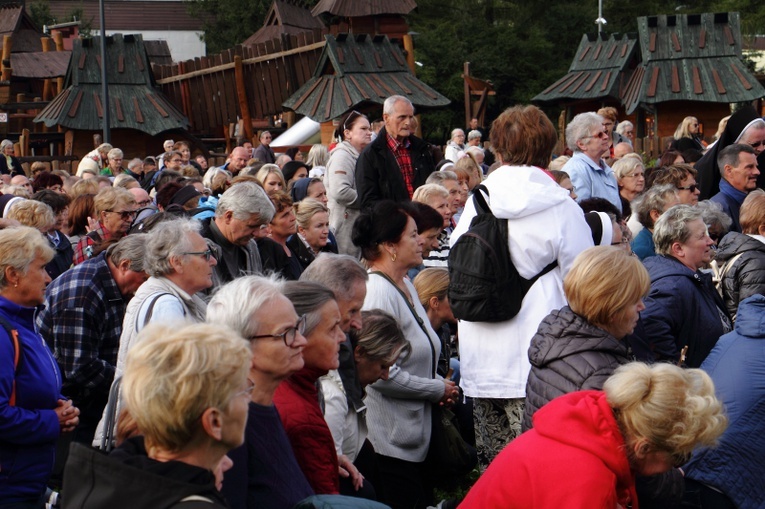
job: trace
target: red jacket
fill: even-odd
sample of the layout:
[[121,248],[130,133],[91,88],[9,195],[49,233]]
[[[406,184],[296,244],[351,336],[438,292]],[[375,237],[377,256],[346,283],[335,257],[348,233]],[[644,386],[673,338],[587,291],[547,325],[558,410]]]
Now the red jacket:
[[316,381],[327,372],[304,368],[279,385],[274,395],[274,403],[277,409],[299,465],[316,494],[339,494],[338,460],[333,438],[324,418],[319,403]]
[[614,509],[618,507],[638,509],[633,477],[624,446],[624,441],[604,393],[597,391],[581,391],[564,395],[555,399],[536,412],[533,418],[533,428],[509,444],[497,457],[469,492],[459,509],[489,509],[493,508],[514,509],[557,509],[563,507],[567,509]]

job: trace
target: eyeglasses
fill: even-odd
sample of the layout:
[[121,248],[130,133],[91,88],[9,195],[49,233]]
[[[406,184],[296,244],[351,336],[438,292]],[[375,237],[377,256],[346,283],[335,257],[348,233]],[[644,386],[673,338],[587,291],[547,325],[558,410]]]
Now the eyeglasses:
[[594,135],[586,136],[582,139],[593,138],[608,138],[609,135],[606,132],[602,131]]
[[269,338],[281,338],[284,342],[286,346],[290,347],[294,344],[298,331],[302,336],[305,332],[306,322],[306,315],[302,315],[298,320],[294,327],[290,327],[281,334],[268,334],[252,336],[248,337],[251,340]]
[[681,190],[687,190],[693,193],[700,188],[698,184],[692,184],[692,185],[685,187],[677,186],[676,189]]
[[235,397],[244,395],[248,397],[248,399],[250,398],[251,394],[255,388],[256,387],[255,382],[249,379],[247,379],[247,388],[241,391],[237,392],[234,396]]
[[153,203],[151,199],[146,199],[148,200],[143,200],[136,203],[141,207],[145,207]]
[[[348,115],[345,120],[343,124],[343,131],[347,130],[348,128],[347,126],[348,122],[354,118],[354,116],[358,117],[362,116],[362,114],[356,110],[352,110]],[[351,128],[353,124],[351,122]]]
[[761,140],[761,141],[754,143],[750,143],[749,145],[753,148],[758,148],[762,146],[765,146],[765,140]]
[[186,255],[192,255],[203,256],[208,263],[209,261],[214,255],[213,250],[209,248],[205,251],[197,252],[183,252],[179,254]]
[[119,214],[121,219],[124,221],[135,218],[137,214],[137,211],[121,211],[107,210],[104,212]]
[[625,175],[625,177],[632,178],[637,178],[644,177],[644,173],[642,172],[637,172],[639,173],[634,173]]

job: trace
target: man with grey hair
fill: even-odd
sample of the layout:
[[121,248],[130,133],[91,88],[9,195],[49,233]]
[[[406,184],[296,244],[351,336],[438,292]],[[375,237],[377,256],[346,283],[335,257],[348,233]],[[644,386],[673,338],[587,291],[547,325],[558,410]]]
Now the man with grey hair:
[[568,174],[578,196],[577,202],[594,197],[603,198],[609,201],[621,212],[622,207],[617,180],[613,171],[603,159],[604,154],[610,154],[609,142],[610,136],[603,127],[604,121],[603,117],[593,112],[577,114],[566,128],[566,141],[568,146],[574,153],[570,160],[561,169]]
[[[149,234],[133,234],[128,237],[146,237],[145,269],[150,277],[140,287],[126,308],[119,343],[115,377],[120,377],[124,370],[126,357],[140,331],[151,322],[173,323],[183,321],[200,323],[205,320],[206,302],[196,294],[212,286],[212,270],[217,263],[206,241],[200,234],[200,223],[194,219],[178,218],[158,223]],[[102,417],[95,437],[94,445],[100,444],[103,433],[104,421]]]
[[357,160],[355,175],[361,208],[369,208],[380,200],[389,199],[398,202],[410,201],[415,189],[424,183],[428,176],[436,170],[427,142],[413,135],[412,130],[414,115],[414,108],[408,98],[394,95],[386,99],[383,106],[383,118],[385,126],[381,129],[377,138],[364,149]]
[[273,149],[269,146],[272,140],[272,134],[268,131],[262,131],[259,137],[260,145],[253,150],[253,157],[263,164],[276,164],[276,159]]
[[80,423],[73,435],[73,440],[89,444],[108,398],[108,392],[115,374],[122,325],[128,301],[146,279],[145,267],[145,248],[150,235],[129,235],[112,245],[104,252],[72,268],[53,281],[46,289],[44,307],[37,316],[39,332],[53,350],[63,378],[62,393],[73,400],[80,409]]
[[275,213],[275,209],[270,199],[261,186],[251,182],[243,182],[234,185],[224,192],[219,201],[214,217],[202,221],[202,236],[206,238],[214,256],[218,262],[213,271],[213,285],[208,294],[227,282],[244,275],[258,274],[262,272],[262,264],[257,246],[256,239],[266,236],[268,226]]
[[721,204],[723,210],[732,220],[731,230],[740,233],[742,231],[739,219],[740,209],[742,204],[748,193],[757,188],[757,178],[760,174],[756,152],[754,148],[747,144],[733,144],[720,150],[717,160],[721,176],[719,184],[719,192],[712,197],[711,201]]
[[482,135],[481,131],[477,130],[472,130],[468,132],[467,139],[467,145],[470,146],[480,147]]

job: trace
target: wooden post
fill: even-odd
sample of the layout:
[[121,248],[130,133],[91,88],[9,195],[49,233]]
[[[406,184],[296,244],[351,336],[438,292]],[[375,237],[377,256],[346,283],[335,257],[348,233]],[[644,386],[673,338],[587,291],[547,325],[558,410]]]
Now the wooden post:
[[[52,91],[53,85],[52,79],[49,78],[44,80],[43,85],[43,90],[42,99],[45,101],[50,101],[53,97]],[[41,40],[42,48],[43,52],[49,52],[51,47],[51,43],[52,41],[50,37],[42,37]],[[47,131],[47,127],[43,122],[44,131]]]
[[10,57],[11,59],[12,39],[10,35],[4,35],[3,40],[2,59],[0,68],[1,70],[1,74],[0,78],[4,81],[10,81],[12,73],[11,64]]
[[21,156],[26,157],[30,155],[29,148],[29,143],[30,133],[29,129],[24,128],[22,131],[19,142],[21,146]]
[[407,63],[412,73],[412,74],[416,75],[413,41],[411,34],[405,34],[402,39],[404,44],[404,48],[406,52]]
[[472,111],[470,87],[469,83],[467,78],[470,76],[470,62],[464,62],[463,67],[464,98],[465,123],[462,125],[468,126],[472,117]]
[[63,51],[64,49],[63,34],[60,30],[54,30],[51,32],[51,36],[53,39],[56,47],[56,51]]
[[240,109],[244,126],[244,132],[240,134],[246,139],[251,140],[253,136],[252,128],[252,124],[247,97],[244,80],[242,58],[240,55],[235,55],[234,58],[235,82]]

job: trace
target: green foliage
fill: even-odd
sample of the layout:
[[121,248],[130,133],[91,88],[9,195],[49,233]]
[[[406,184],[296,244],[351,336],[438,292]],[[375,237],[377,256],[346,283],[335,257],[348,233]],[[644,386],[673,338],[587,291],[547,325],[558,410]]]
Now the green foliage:
[[28,9],[29,15],[37,28],[42,31],[44,26],[55,23],[50,8],[49,0],[41,0],[41,1],[29,4]]
[[[203,31],[202,40],[206,43],[208,54],[213,54],[233,47],[243,42],[262,27],[265,18],[272,4],[272,0],[186,0],[188,10],[190,14],[203,20]],[[319,0],[302,0],[293,2],[299,5],[310,8]]]

